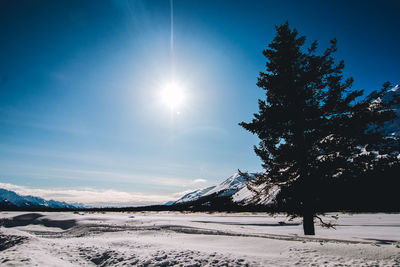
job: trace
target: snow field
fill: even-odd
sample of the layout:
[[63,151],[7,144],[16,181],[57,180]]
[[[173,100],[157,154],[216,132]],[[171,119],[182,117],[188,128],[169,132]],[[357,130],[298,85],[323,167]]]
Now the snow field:
[[337,230],[316,228],[318,234],[314,237],[306,237],[302,235],[302,226],[299,221],[289,221],[282,215],[274,217],[260,213],[219,213],[209,214],[203,213],[153,212],[121,213],[55,213],[1,212],[0,217],[2,226],[0,230],[0,266],[7,266],[314,266],[400,266],[400,214],[340,214]]

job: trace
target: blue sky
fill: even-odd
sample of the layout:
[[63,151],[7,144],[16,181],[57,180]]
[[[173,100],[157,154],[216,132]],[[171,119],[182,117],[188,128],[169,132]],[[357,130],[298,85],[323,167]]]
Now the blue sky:
[[[396,1],[301,1],[216,1],[194,1],[174,0],[174,44],[172,58],[170,43],[170,1],[2,1],[0,5],[0,162],[0,185],[22,192],[60,199],[94,202],[78,196],[83,192],[92,192],[94,197],[119,196],[120,201],[132,204],[159,202],[172,199],[189,190],[219,183],[237,170],[261,171],[260,162],[251,148],[258,140],[236,124],[241,121],[248,121],[257,110],[257,99],[263,97],[263,91],[255,86],[259,71],[264,71],[265,60],[261,53],[275,35],[274,25],[287,21],[310,41],[317,39],[323,49],[334,36],[339,40],[337,58],[345,61],[345,74],[355,78],[354,88],[369,91],[380,88],[384,81],[400,84],[399,21],[400,2]],[[185,95],[185,102],[173,111],[160,100],[160,93],[173,72]],[[71,198],[60,193],[69,191]]]

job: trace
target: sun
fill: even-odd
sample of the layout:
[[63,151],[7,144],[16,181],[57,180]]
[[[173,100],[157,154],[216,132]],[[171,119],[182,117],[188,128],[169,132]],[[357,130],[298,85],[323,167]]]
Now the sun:
[[174,82],[166,83],[162,91],[162,101],[168,106],[172,109],[174,109],[179,108],[182,104],[184,100],[184,93],[181,86]]

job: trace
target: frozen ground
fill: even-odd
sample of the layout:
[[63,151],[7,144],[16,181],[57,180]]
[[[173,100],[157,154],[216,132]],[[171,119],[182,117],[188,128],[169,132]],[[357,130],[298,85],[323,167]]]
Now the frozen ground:
[[400,214],[340,214],[336,230],[317,227],[317,236],[310,238],[302,235],[302,226],[299,221],[289,222],[285,216],[272,217],[261,213],[194,213],[160,212],[114,213],[50,213],[28,212],[0,212],[0,266],[227,266],[396,266],[400,266]]

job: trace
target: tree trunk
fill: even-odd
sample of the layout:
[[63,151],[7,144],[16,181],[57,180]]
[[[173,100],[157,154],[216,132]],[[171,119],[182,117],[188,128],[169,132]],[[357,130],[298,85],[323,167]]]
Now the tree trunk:
[[304,234],[307,235],[315,235],[314,220],[314,216],[313,212],[309,211],[305,211],[303,214],[303,226]]

